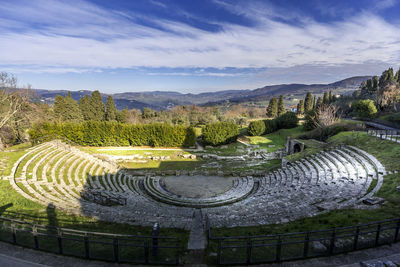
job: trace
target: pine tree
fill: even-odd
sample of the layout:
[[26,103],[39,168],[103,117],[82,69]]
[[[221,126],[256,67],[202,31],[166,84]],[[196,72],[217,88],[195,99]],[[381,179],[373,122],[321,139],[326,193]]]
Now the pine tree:
[[311,93],[312,92],[308,92],[306,95],[304,103],[304,109],[305,113],[309,112],[309,111],[313,110],[313,97]]
[[276,98],[274,96],[269,102],[269,104],[267,108],[267,116],[270,117],[276,117],[278,114],[278,102]]
[[329,91],[329,97],[328,95],[329,101],[330,104],[331,102],[332,104],[333,100],[332,90]]
[[66,121],[80,122],[83,118],[78,103],[71,97],[71,93],[69,92],[67,96],[64,98],[64,102],[65,110],[63,114],[63,120]]
[[278,112],[277,112],[278,114],[277,115],[279,116],[285,113],[284,103],[283,96],[284,95],[280,95],[278,103]]
[[90,104],[90,109],[93,115],[93,120],[100,121],[104,120],[105,113],[104,104],[102,101],[102,98],[100,92],[96,90],[92,94]]
[[323,105],[324,103],[325,105],[323,98],[322,97],[318,97],[316,105],[316,109],[317,109]]
[[[329,96],[328,92],[324,92],[323,99],[323,103],[325,104],[329,104]],[[318,100],[317,102],[317,107],[318,105]]]
[[297,107],[297,112],[299,115],[303,115],[304,113],[304,100],[301,99],[298,104]]
[[117,111],[116,120],[121,123],[125,123],[127,122],[128,114],[129,114],[129,110],[126,108],[120,111]]
[[89,95],[85,95],[85,96],[79,99],[79,107],[80,109],[84,120],[93,120],[94,118],[94,116],[91,109],[91,100]]
[[78,122],[82,121],[82,115],[79,107],[76,101],[72,99],[70,91],[66,97],[59,96],[61,95],[56,95],[55,100],[54,108],[54,112],[57,118],[62,121],[69,121]]
[[54,112],[57,119],[63,120],[63,114],[65,111],[65,101],[64,97],[60,95],[56,95],[55,97],[54,108]]
[[106,103],[106,108],[105,119],[108,121],[112,121],[116,120],[116,116],[117,112],[114,101],[112,97],[113,96],[108,96]]

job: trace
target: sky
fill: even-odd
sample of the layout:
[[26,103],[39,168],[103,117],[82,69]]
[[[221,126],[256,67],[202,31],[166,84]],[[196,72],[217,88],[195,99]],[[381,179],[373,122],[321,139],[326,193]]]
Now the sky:
[[173,91],[195,93],[235,89],[253,89],[267,85],[286,83],[331,83],[351,76],[366,75],[378,75],[388,67],[400,68],[400,0],[263,0],[136,0],[132,1],[118,0],[0,0],[0,70],[16,74],[20,86],[28,84],[40,89],[97,90],[106,93],[148,91]]

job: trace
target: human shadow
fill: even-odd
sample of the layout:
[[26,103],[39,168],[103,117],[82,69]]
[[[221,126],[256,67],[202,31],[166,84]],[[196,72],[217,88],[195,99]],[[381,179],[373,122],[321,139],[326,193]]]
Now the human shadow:
[[4,212],[6,212],[7,209],[13,206],[13,203],[9,203],[0,207],[0,216],[2,216]]
[[59,222],[57,218],[57,215],[55,211],[55,207],[53,203],[49,203],[46,208],[47,220],[47,225],[46,229],[48,234],[57,234],[57,229],[59,226]]

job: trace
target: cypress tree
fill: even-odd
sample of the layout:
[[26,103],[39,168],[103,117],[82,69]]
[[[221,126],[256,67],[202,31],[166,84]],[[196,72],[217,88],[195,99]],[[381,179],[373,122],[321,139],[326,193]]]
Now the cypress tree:
[[104,120],[105,115],[104,104],[102,101],[102,98],[100,92],[96,90],[92,94],[90,104],[90,108],[93,115],[93,120],[100,121]]
[[305,113],[306,113],[312,110],[313,108],[313,97],[311,93],[312,92],[308,92],[306,95],[304,103],[304,109]]
[[[323,103],[325,104],[329,104],[329,96],[328,92],[324,92],[323,99]],[[317,103],[318,105],[318,100]]]
[[316,96],[313,96],[313,108],[311,109],[315,109],[316,107]]
[[316,105],[316,108],[318,108],[324,104],[325,104],[323,98],[322,97],[318,97]]
[[55,98],[54,106],[54,110],[55,116],[59,119],[63,120],[63,114],[65,111],[65,101],[64,97],[60,95],[56,95]]
[[332,91],[331,89],[329,92],[329,98],[328,96],[329,100],[329,103],[333,102],[333,98]]
[[105,119],[108,121],[112,121],[116,120],[116,116],[117,112],[114,101],[112,97],[113,96],[108,96],[106,103],[106,108]]
[[80,109],[84,120],[93,120],[94,116],[91,109],[91,100],[89,95],[85,95],[84,97],[79,99],[79,107]]
[[276,98],[274,96],[269,102],[269,104],[267,108],[267,116],[270,117],[276,117],[278,114],[278,102]]
[[395,78],[398,84],[399,83],[400,85],[400,67],[399,69],[396,73]]
[[277,115],[279,116],[285,113],[284,103],[283,96],[284,95],[280,95],[278,105],[278,113]]
[[372,79],[372,88],[374,91],[378,90],[379,84],[379,80],[377,76],[374,76]]
[[297,113],[300,115],[304,114],[304,100],[301,99],[298,104],[297,107]]

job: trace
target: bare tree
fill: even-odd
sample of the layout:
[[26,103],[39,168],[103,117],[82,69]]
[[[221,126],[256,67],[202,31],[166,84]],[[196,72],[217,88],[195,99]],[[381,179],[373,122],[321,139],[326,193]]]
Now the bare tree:
[[[26,99],[29,95],[29,89],[20,91],[16,91],[17,85],[17,79],[14,75],[4,72],[0,72],[0,130],[8,124],[23,107]],[[3,150],[5,146],[0,135],[0,150]]]
[[318,128],[322,129],[332,125],[338,122],[339,121],[341,116],[338,112],[338,107],[334,105],[329,105],[323,104],[317,108],[315,116],[312,117],[313,122],[316,126]]

